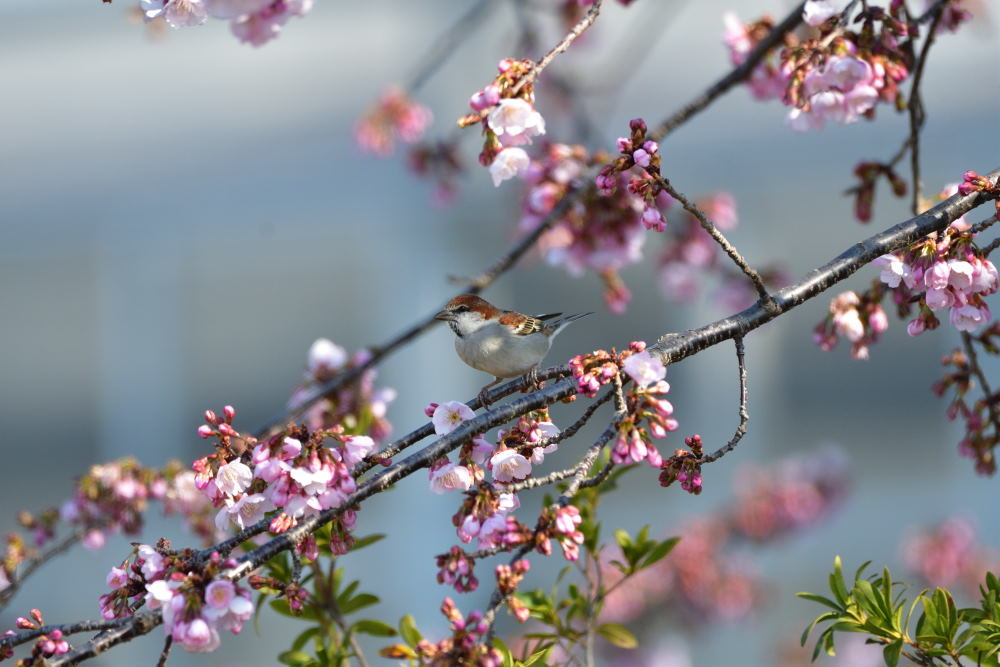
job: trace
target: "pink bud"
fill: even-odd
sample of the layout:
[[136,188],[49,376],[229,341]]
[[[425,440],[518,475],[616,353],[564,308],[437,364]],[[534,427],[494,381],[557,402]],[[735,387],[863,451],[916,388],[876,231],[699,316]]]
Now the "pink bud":
[[236,431],[227,423],[219,424],[218,431],[223,435],[232,437],[237,435]]
[[219,421],[216,415],[212,410],[206,410],[204,414],[204,420],[210,424],[215,424]]
[[630,139],[623,137],[618,137],[616,144],[618,151],[624,154],[630,153],[633,147]]
[[976,184],[968,182],[964,182],[958,185],[958,194],[965,196],[969,194],[978,190]]
[[907,326],[907,332],[911,337],[915,337],[922,333],[925,329],[925,323],[922,318],[918,318],[909,322]]
[[439,406],[439,404],[431,402],[424,409],[424,413],[428,418],[433,417],[434,412]]
[[235,415],[235,411],[234,407],[230,405],[226,405],[224,408],[224,412],[225,418],[228,423],[231,423]]
[[203,423],[197,430],[199,436],[204,439],[208,438],[212,436],[214,432],[211,426]]
[[977,181],[982,178],[977,172],[970,170],[963,173],[963,180],[968,182]]
[[631,130],[640,132],[644,135],[647,131],[647,127],[645,121],[641,118],[635,118],[630,121],[629,125]]

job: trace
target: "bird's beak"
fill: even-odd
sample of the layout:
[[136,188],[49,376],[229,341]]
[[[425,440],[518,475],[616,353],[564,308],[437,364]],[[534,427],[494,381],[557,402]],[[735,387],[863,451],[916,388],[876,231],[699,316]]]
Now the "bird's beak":
[[442,310],[434,315],[434,319],[438,320],[447,321],[455,321],[455,315],[447,310]]

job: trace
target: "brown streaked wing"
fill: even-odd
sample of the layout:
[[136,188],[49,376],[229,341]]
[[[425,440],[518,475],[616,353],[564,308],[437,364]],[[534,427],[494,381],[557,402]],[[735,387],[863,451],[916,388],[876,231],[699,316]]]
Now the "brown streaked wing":
[[543,322],[536,318],[513,312],[506,312],[499,318],[499,322],[504,325],[511,326],[515,335],[524,336],[530,335],[541,331],[543,327]]

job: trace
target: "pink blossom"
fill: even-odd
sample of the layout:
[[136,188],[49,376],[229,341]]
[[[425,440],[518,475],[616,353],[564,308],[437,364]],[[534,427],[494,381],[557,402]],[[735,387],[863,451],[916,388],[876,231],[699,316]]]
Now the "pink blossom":
[[442,494],[448,491],[466,491],[473,485],[474,481],[472,474],[467,466],[450,463],[433,470],[430,475],[430,487],[433,492],[438,494]]
[[508,482],[518,479],[523,479],[530,475],[531,471],[531,465],[525,457],[514,450],[508,449],[495,454],[490,461],[490,466],[495,480],[499,482]]
[[491,130],[496,134],[502,145],[509,147],[530,144],[531,138],[545,133],[545,123],[543,117],[526,100],[518,98],[507,98],[499,101],[495,109],[487,116],[487,122]]
[[924,284],[928,289],[943,290],[948,286],[951,268],[948,262],[940,261],[931,265],[930,269],[924,273]]
[[200,653],[212,652],[218,648],[221,643],[217,630],[201,617],[196,617],[188,623],[175,623],[172,635],[175,640],[189,652]]
[[824,23],[837,12],[832,3],[828,0],[807,0],[803,9],[803,19],[808,25],[816,27]]
[[219,609],[227,608],[235,595],[235,589],[234,585],[231,581],[223,579],[216,579],[209,584],[205,590],[205,604],[211,607]]
[[955,303],[955,299],[953,293],[946,289],[928,289],[925,294],[925,302],[930,309],[937,310],[950,307]]
[[881,268],[880,279],[885,284],[894,289],[898,287],[906,271],[906,266],[900,257],[892,254],[887,254],[873,260],[873,264]]
[[952,325],[960,331],[973,332],[992,318],[989,310],[986,306],[978,307],[972,305],[954,306],[949,313],[949,320]]
[[500,100],[499,89],[494,85],[487,85],[484,89],[473,94],[468,105],[475,111],[481,111],[497,104]]
[[439,405],[434,411],[432,421],[436,435],[445,435],[453,431],[466,421],[473,419],[475,415],[474,411],[465,404],[459,401],[451,401]]
[[214,479],[217,488],[224,494],[231,496],[235,496],[244,491],[251,484],[253,477],[253,471],[246,465],[239,460],[235,459],[219,468]]
[[622,367],[623,371],[631,377],[638,387],[644,388],[665,378],[666,368],[660,360],[652,356],[648,349],[636,354],[633,354],[626,359]]
[[965,291],[972,286],[974,269],[973,265],[965,260],[952,260],[947,263],[950,271],[947,284],[957,290]]
[[106,534],[101,530],[96,528],[87,531],[80,540],[83,547],[89,550],[97,550],[103,547],[106,542]]
[[268,511],[275,509],[273,503],[263,494],[244,494],[235,502],[228,500],[216,516],[216,527],[221,531],[227,530],[230,520],[242,530],[260,521]]
[[530,160],[526,152],[520,148],[505,148],[498,153],[489,167],[490,173],[495,186],[497,187],[504,181],[514,177],[519,173],[525,170],[530,165]]
[[868,325],[871,331],[875,334],[880,334],[887,330],[889,323],[888,318],[884,310],[878,305],[870,314],[868,320]]
[[917,318],[910,321],[907,325],[907,332],[911,337],[915,337],[922,333],[925,330],[926,324],[922,318]]
[[472,442],[473,445],[471,455],[472,461],[478,465],[484,465],[494,451],[494,447],[491,443],[481,436],[476,436]]
[[341,367],[348,361],[347,351],[326,338],[319,338],[309,347],[306,371],[307,380],[327,376]]
[[129,579],[128,573],[124,569],[116,567],[112,567],[106,578],[106,583],[109,588],[116,589],[125,585]]
[[374,452],[377,446],[371,437],[356,435],[354,436],[347,436],[344,441],[343,455],[344,461],[349,468],[353,468],[373,452]]

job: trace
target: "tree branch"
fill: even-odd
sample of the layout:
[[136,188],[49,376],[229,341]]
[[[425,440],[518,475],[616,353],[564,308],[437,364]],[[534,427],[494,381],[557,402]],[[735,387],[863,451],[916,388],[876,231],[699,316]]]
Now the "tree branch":
[[741,336],[734,339],[738,361],[739,383],[740,387],[739,394],[739,424],[733,437],[728,443],[711,454],[701,458],[700,463],[709,463],[717,460],[734,449],[746,433],[749,416],[747,409],[747,373],[745,363],[744,342]]
[[[956,194],[927,211],[856,244],[800,281],[774,293],[777,313],[769,312],[759,303],[740,312],[684,334],[667,334],[647,349],[665,363],[674,363],[728,339],[739,338],[842,281],[879,256],[900,249],[933,232],[939,231],[977,206],[991,200],[989,195],[978,191],[964,196]],[[307,518],[294,527],[241,557],[238,564],[224,573],[224,577],[234,580],[240,579],[276,554],[292,548],[308,534],[327,524],[345,510],[380,492],[460,446],[474,436],[529,412],[576,394],[576,382],[571,378],[563,378],[539,390],[504,404],[500,404],[464,423],[453,431],[360,484],[341,506],[323,511],[319,515]],[[83,646],[51,660],[52,665],[76,664],[132,637],[147,633],[162,621],[160,610],[141,613],[102,633]],[[585,482],[586,471],[604,445],[617,430],[617,419],[609,426],[580,463],[577,474],[559,501],[565,505]],[[265,520],[241,533],[252,531],[263,532],[268,524]],[[987,175],[993,181],[1000,173],[998,169]],[[211,553],[212,548],[198,554]]]

